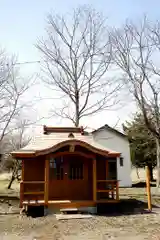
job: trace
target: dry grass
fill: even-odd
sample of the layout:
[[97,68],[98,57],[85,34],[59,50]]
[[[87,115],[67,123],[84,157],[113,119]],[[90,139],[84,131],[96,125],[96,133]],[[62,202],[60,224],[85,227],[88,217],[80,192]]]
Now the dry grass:
[[7,180],[1,180],[0,183],[0,197],[7,196],[13,196],[18,197],[19,195],[19,183],[16,181],[14,182],[11,189],[6,188],[8,187],[8,185],[9,181]]

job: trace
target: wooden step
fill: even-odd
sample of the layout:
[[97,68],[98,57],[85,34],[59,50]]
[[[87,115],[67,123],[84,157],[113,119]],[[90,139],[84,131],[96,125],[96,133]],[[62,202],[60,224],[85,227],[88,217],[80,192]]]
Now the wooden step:
[[79,211],[78,208],[64,208],[60,209],[60,212],[75,212]]

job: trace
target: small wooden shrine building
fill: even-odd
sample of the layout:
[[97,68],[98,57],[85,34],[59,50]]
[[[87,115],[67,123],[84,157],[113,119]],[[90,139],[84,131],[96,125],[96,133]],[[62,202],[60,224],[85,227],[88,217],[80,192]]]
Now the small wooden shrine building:
[[33,206],[38,206],[42,205],[47,208],[51,207],[60,208],[71,208],[92,207],[96,207],[97,203],[114,203],[119,201],[119,191],[116,166],[116,162],[120,155],[120,153],[108,149],[94,141],[92,134],[84,132],[83,128],[61,127],[50,127],[44,126],[44,130],[42,135],[35,137],[31,143],[25,147],[17,151],[12,152],[12,156],[17,159],[22,160],[22,174],[20,186],[20,207],[32,205]]

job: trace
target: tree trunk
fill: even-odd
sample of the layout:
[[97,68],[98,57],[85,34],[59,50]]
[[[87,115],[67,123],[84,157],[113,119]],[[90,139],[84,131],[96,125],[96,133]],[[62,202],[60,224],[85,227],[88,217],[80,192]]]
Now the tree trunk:
[[137,166],[136,169],[137,178],[140,179],[138,168]]
[[12,185],[12,184],[16,178],[16,177],[18,174],[18,162],[17,159],[12,170],[12,176],[10,181],[8,185],[8,189],[10,189]]
[[151,163],[148,163],[147,165],[149,169],[150,182],[151,181],[153,181],[154,180],[153,175],[153,167]]
[[[76,95],[75,109],[75,127],[79,127],[79,94],[77,90],[76,89],[75,97]],[[74,87],[77,88],[77,85]]]
[[160,142],[158,138],[156,138],[156,143],[157,157],[157,185],[156,183],[158,189],[160,185]]
[[8,189],[10,189],[12,185],[13,181],[14,183],[15,177],[16,176],[12,175],[11,179],[8,185]]

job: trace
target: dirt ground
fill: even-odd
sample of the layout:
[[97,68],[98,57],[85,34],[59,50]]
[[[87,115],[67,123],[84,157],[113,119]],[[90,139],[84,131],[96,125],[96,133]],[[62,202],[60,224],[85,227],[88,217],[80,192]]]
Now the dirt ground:
[[[45,217],[33,218],[25,216],[20,216],[19,213],[18,201],[5,199],[2,194],[14,197],[14,187],[15,189],[15,194],[17,197],[18,189],[17,184],[13,185],[13,189],[10,191],[6,190],[7,182],[3,175],[3,180],[1,180],[0,189],[1,196],[0,201],[0,240],[77,240],[129,240],[160,240],[160,193],[156,189],[154,185],[152,187],[152,195],[153,213],[145,213],[147,199],[145,185],[136,185],[132,188],[120,189],[120,197],[126,199],[120,206],[118,210],[111,211],[101,215],[96,215],[89,219],[74,219],[57,221],[54,215],[49,215]],[[140,175],[141,179],[145,178],[145,173],[141,169]],[[132,172],[134,182],[137,181],[135,172]],[[3,190],[3,185],[5,186],[5,190]],[[106,208],[111,209],[108,205]]]
[[13,215],[0,215],[0,239],[7,240],[50,240],[48,239],[57,240],[98,240],[126,240],[142,240],[146,239],[151,240],[153,239],[156,240],[160,239],[160,213],[149,214],[137,214],[118,216],[94,216],[90,219],[84,219],[57,221],[53,215],[49,215],[46,217],[36,218],[24,217],[26,216],[21,217],[17,214]]

